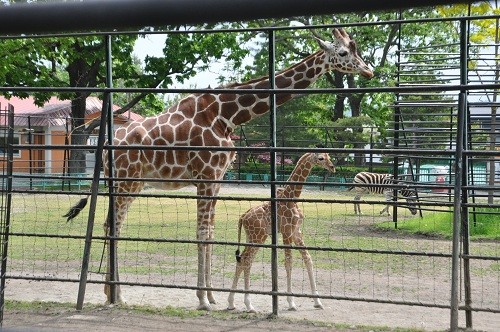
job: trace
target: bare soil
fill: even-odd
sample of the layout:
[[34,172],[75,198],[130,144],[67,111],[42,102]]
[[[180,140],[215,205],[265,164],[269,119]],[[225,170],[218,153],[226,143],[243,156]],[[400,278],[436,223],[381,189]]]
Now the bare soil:
[[[199,326],[205,331],[246,331],[271,330],[290,331],[294,330],[307,331],[345,330],[362,331],[372,330],[376,327],[415,329],[425,331],[443,331],[449,329],[450,310],[423,307],[348,301],[323,300],[324,309],[314,309],[312,300],[307,298],[295,298],[299,310],[294,312],[286,310],[287,304],[284,298],[279,299],[278,319],[267,319],[272,310],[270,297],[256,295],[252,297],[254,305],[260,309],[255,315],[245,313],[242,298],[236,296],[237,311],[226,311],[226,293],[216,293],[218,302],[214,307],[214,313],[221,312],[227,313],[230,318],[223,319],[212,317],[210,312],[206,316],[193,318],[185,317],[181,318],[162,315],[145,314],[129,309],[104,305],[104,296],[101,285],[88,284],[83,311],[71,308],[61,308],[57,307],[40,310],[35,306],[30,312],[24,309],[12,310],[6,309],[4,314],[3,331],[89,331],[120,331],[131,330],[158,331],[162,330],[175,331],[195,331]],[[76,303],[78,285],[70,283],[28,281],[22,280],[9,280],[6,289],[6,300]],[[189,310],[196,310],[197,300],[194,291],[177,289],[159,289],[147,287],[123,287],[122,290],[126,296],[127,305],[153,306],[159,308],[172,307]],[[473,312],[473,330],[488,331],[500,331],[500,314],[477,312]],[[465,317],[460,310],[460,326],[465,327]]]
[[[31,281],[16,279],[8,279],[6,287],[5,299],[31,302],[38,301],[50,303],[43,306],[35,305],[29,309],[5,309],[2,331],[136,331],[258,331],[262,330],[277,331],[360,331],[382,330],[410,329],[422,331],[444,331],[449,329],[451,310],[416,306],[322,299],[324,310],[313,308],[313,299],[300,297],[295,298],[298,311],[286,311],[288,306],[285,297],[279,297],[279,311],[277,317],[269,318],[272,309],[271,296],[252,295],[252,302],[259,312],[253,315],[244,312],[243,294],[236,294],[235,301],[237,309],[233,311],[226,311],[227,293],[216,293],[216,303],[212,311],[197,317],[190,315],[170,315],[134,310],[132,306],[146,306],[156,308],[170,307],[188,311],[195,310],[198,303],[194,290],[131,286],[122,287],[127,306],[104,306],[105,297],[100,284],[87,284],[84,310],[78,311],[72,307],[50,306],[52,302],[77,304],[78,284],[66,282]],[[436,282],[435,273],[447,276],[449,266],[440,266],[438,262],[427,271],[425,265],[418,266],[418,280],[413,280],[408,275],[400,282],[418,285],[418,296],[423,299],[447,299],[450,295],[449,280],[442,280],[445,286]],[[361,285],[367,277],[372,288],[368,290],[369,295],[387,292],[388,278],[387,273],[371,273],[366,275],[356,272],[352,276],[347,272],[318,271],[318,282],[331,280]],[[500,331],[500,314],[484,312],[473,312],[473,326],[475,331]],[[493,275],[481,279],[480,296],[474,296],[482,301],[497,301],[498,279]],[[362,219],[356,224],[344,224],[342,233],[387,237],[392,234],[378,234]],[[399,239],[402,246],[417,239],[422,249],[427,245],[425,237],[417,236]],[[450,242],[433,239],[430,245],[433,250],[448,246]],[[390,280],[391,287],[409,287],[406,285],[398,285],[398,279]],[[464,311],[460,311],[460,326],[465,327]],[[488,299],[489,290],[493,295]]]

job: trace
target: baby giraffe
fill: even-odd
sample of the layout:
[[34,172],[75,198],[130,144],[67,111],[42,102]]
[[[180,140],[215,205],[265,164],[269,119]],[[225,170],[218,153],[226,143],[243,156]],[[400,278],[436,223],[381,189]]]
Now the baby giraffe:
[[[287,181],[291,183],[277,190],[277,198],[298,198],[301,193],[303,184],[315,165],[321,166],[331,172],[335,172],[335,168],[327,153],[306,153],[300,159]],[[247,243],[258,244],[263,244],[271,233],[271,206],[270,201],[250,209],[239,218],[238,241],[241,242],[241,228],[244,227],[246,233]],[[277,201],[278,229],[282,234],[284,246],[294,244],[301,247],[305,246],[301,229],[301,225],[304,218],[304,214],[295,201]],[[240,257],[239,252],[239,246],[236,252],[237,265],[232,287],[228,299],[228,310],[234,310],[234,291],[237,286],[239,277],[242,271],[244,272],[244,288],[247,292],[250,288],[250,271],[253,260],[260,247],[246,245]],[[299,249],[308,273],[312,295],[318,295],[311,256],[306,249]],[[287,292],[291,294],[292,250],[288,247],[285,251],[285,268],[287,276]],[[251,302],[249,293],[244,293],[244,301],[248,312],[256,312]],[[292,296],[287,296],[289,310],[297,310]],[[314,308],[324,308],[319,298],[314,298]]]

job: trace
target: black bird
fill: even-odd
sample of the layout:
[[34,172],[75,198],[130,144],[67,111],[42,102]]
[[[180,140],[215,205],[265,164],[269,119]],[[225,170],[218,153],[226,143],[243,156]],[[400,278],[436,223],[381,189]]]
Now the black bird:
[[77,216],[80,212],[86,206],[88,201],[88,197],[81,199],[77,204],[70,208],[70,210],[62,217],[67,217],[67,222],[68,222]]

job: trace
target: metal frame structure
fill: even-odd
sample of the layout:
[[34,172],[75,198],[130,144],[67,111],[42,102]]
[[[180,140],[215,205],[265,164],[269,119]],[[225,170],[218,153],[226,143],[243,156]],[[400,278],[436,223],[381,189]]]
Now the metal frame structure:
[[[345,11],[337,8],[349,8],[348,11],[397,8],[402,6],[396,2],[385,4],[383,8],[376,3],[370,4],[360,1],[349,1],[349,6],[341,1],[321,2],[286,1],[286,6],[280,1],[275,2],[219,1],[203,7],[208,10],[199,10],[204,1],[182,1],[182,6],[176,1],[88,1],[72,3],[50,3],[43,6],[12,6],[0,11],[0,19],[4,24],[3,34],[8,38],[17,38],[8,34],[89,29],[101,29],[148,25],[227,21],[272,17],[286,17],[294,15],[337,13]],[[477,189],[468,179],[469,162],[474,157],[493,158],[498,154],[494,151],[475,151],[471,148],[468,105],[468,93],[485,89],[498,89],[500,85],[497,80],[483,84],[471,84],[468,80],[468,24],[470,17],[459,18],[460,25],[459,82],[446,85],[416,85],[385,88],[345,89],[311,89],[300,93],[330,93],[383,92],[399,94],[441,92],[456,93],[458,97],[451,107],[457,110],[451,117],[456,127],[449,134],[455,142],[453,148],[439,152],[443,158],[454,159],[452,174],[455,178],[446,186],[454,193],[449,202],[425,202],[423,206],[429,208],[440,206],[454,208],[452,250],[450,254],[440,253],[334,248],[308,248],[312,250],[360,252],[370,254],[406,255],[447,258],[452,262],[451,276],[452,280],[450,305],[381,299],[363,299],[347,296],[323,296],[329,299],[349,300],[449,308],[451,312],[450,325],[451,330],[457,330],[459,310],[466,310],[467,327],[472,327],[472,311],[488,311],[500,313],[500,308],[473,307],[470,291],[470,278],[469,263],[471,259],[500,261],[500,257],[495,257],[470,254],[467,228],[469,227],[468,212],[471,206],[482,206],[470,202],[471,190]],[[152,93],[199,92],[203,89],[176,89],[114,88],[112,81],[111,49],[112,37],[120,32],[100,32],[107,44],[107,88],[87,88],[83,90],[104,94],[101,128],[108,128],[100,131],[96,153],[103,152],[105,139],[112,139],[111,105],[113,92],[145,92]],[[105,283],[88,280],[89,260],[92,242],[106,238],[93,235],[94,219],[97,198],[102,195],[99,188],[101,179],[100,166],[97,161],[92,178],[90,212],[85,235],[70,237],[85,242],[80,278],[49,278],[34,276],[27,278],[33,280],[58,280],[80,283],[76,309],[82,308],[87,282]],[[9,230],[12,188],[12,180],[15,176],[11,166],[3,172],[6,186],[2,187],[1,232],[2,259],[0,311],[3,316],[5,279],[26,278],[8,274],[8,246],[9,236],[23,236],[23,234],[12,234]],[[436,150],[404,147],[399,146],[403,135],[410,132],[405,129],[400,110],[406,106],[403,96],[395,106],[394,135],[395,146],[383,149],[373,149],[371,153],[394,157],[395,173],[400,159],[423,158],[436,154]],[[277,147],[274,98],[278,92],[271,81],[271,89],[261,91],[271,93],[270,132],[270,147],[260,149],[238,147],[240,151],[271,151],[270,181],[262,181],[262,184],[270,184],[270,202],[276,202],[276,186],[284,183],[277,180],[275,162],[276,152],[304,152],[310,149]],[[271,245],[261,245],[272,251],[272,289],[268,292],[253,291],[257,294],[271,294],[273,303],[273,314],[278,314],[278,296],[288,295],[278,289],[278,250],[285,247],[278,244],[276,205],[272,204],[274,217]],[[274,77],[275,56],[274,52],[275,32],[280,27],[266,29],[269,45],[269,76]],[[47,91],[76,91],[76,88],[61,88],[3,87],[0,91],[22,91],[26,92]],[[405,4],[406,7],[459,2],[455,1],[415,1]],[[461,307],[459,298],[461,263],[463,267],[465,305]],[[112,177],[104,180],[108,183],[109,206],[112,207],[114,177]],[[98,14],[95,21],[76,19],[82,15],[87,16],[89,12],[106,13],[105,18]],[[63,15],[64,20],[49,20],[55,8],[72,15]],[[167,286],[144,283],[119,282],[125,284],[159,287]],[[240,6],[244,3],[250,4],[247,10],[230,10],[235,5]],[[231,89],[210,89],[212,93],[228,93]],[[126,241],[158,241],[158,239],[119,239]],[[316,151],[337,152],[341,149],[320,148]],[[337,203],[340,201],[320,199],[319,203]],[[408,23],[402,19],[385,24],[403,24]],[[19,149],[33,149],[31,145],[19,144]],[[124,20],[130,13],[134,13],[135,21]],[[193,289],[197,287],[170,285],[170,287]],[[112,277],[110,284],[113,293],[116,278]],[[364,149],[352,149],[352,153],[363,153]],[[235,243],[213,241],[217,244],[230,245]],[[397,215],[398,204],[394,202],[394,216]],[[215,288],[216,291],[228,292],[228,288]],[[255,89],[249,92],[241,89],[241,93],[255,93]],[[228,184],[245,182],[227,180]],[[44,146],[49,149],[58,149],[58,146]],[[73,149],[85,148],[80,146],[69,146]],[[32,194],[55,193],[39,191]],[[195,243],[197,241],[187,240],[182,243]],[[112,266],[111,275],[117,273]],[[111,261],[116,261],[113,251]],[[305,293],[293,295],[306,297]],[[111,166],[112,152],[108,161]],[[108,11],[109,6],[113,6],[113,11]],[[155,15],[147,15],[151,10]],[[43,20],[43,28],[39,20]],[[404,74],[403,68],[399,74]]]

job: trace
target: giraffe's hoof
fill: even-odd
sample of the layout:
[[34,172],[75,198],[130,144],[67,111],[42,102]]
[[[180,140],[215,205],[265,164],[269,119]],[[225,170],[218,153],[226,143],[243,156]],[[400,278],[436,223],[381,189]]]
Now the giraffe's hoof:
[[297,307],[294,305],[295,306],[290,306],[288,309],[288,311],[297,311]]
[[205,303],[201,303],[197,308],[197,310],[210,311],[212,310],[211,306],[209,305],[211,304]]
[[314,306],[314,308],[320,309],[324,309],[324,306],[320,303],[316,303]]
[[121,296],[117,298],[116,302],[112,303],[109,299],[105,301],[105,305],[111,305],[109,306],[118,305],[126,304],[126,302]]
[[235,306],[228,306],[227,309],[229,311],[234,311],[236,309]]

